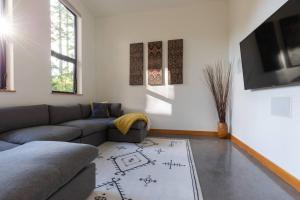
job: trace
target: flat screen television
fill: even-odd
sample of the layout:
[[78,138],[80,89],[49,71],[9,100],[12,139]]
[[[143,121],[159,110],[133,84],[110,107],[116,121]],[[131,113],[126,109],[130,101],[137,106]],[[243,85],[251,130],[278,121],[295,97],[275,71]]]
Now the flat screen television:
[[289,85],[300,84],[300,0],[290,0],[285,4],[261,25],[253,32],[244,39],[240,44],[242,63],[245,89],[255,89],[273,87]]

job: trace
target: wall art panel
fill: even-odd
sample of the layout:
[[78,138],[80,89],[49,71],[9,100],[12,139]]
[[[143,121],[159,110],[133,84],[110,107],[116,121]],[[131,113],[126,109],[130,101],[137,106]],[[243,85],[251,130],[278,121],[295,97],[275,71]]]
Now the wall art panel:
[[135,44],[130,44],[130,85],[143,85],[144,83],[143,77],[144,73],[144,44],[142,43],[133,43]]
[[151,85],[162,85],[163,83],[163,78],[162,59],[162,41],[159,41],[155,42],[149,42],[148,45],[148,84]]
[[169,83],[170,85],[175,84],[183,84],[183,39],[178,39],[176,40],[169,40],[168,43],[168,67]]

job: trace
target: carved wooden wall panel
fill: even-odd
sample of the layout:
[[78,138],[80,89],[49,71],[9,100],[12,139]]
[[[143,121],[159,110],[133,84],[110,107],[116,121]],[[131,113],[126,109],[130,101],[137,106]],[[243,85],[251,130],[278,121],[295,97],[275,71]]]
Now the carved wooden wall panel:
[[183,84],[183,41],[182,39],[179,39],[175,40],[169,40],[168,43],[168,67],[169,83],[170,85],[175,84]]
[[136,43],[134,44],[130,44],[130,85],[143,85],[144,83],[143,79],[144,71],[144,44],[142,43]]
[[162,41],[159,41],[155,42],[149,42],[148,45],[148,81],[149,85],[162,85],[163,83],[163,78],[162,59]]

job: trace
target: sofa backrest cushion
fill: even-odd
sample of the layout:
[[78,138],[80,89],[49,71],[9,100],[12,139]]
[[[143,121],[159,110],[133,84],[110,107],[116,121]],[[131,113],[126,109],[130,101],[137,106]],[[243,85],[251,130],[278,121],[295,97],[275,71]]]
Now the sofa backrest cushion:
[[81,119],[81,109],[80,105],[72,105],[70,106],[49,106],[50,119],[50,123],[53,125],[54,124],[58,124],[70,121]]
[[1,133],[12,130],[36,126],[48,125],[49,123],[49,117],[48,106],[46,105],[36,105],[32,106],[22,106],[18,107],[2,108],[0,110],[0,133]]
[[80,104],[81,110],[82,118],[86,119],[90,117],[91,117],[92,112],[91,105],[86,105]]
[[122,109],[122,104],[120,103],[110,103],[108,104],[108,108],[110,116],[110,117],[114,117],[116,118],[122,116],[124,113]]

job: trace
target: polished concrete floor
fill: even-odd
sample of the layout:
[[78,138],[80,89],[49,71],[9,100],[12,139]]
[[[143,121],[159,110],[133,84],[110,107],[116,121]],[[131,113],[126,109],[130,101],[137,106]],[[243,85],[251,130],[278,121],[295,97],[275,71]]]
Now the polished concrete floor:
[[[300,193],[295,190],[265,168],[258,162],[229,141],[212,138],[189,137],[181,136],[184,138],[190,139],[190,141],[202,191],[204,200],[294,200],[292,199],[300,200]],[[151,136],[160,136],[158,135],[152,134]],[[167,136],[171,138],[175,136]]]

